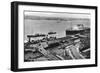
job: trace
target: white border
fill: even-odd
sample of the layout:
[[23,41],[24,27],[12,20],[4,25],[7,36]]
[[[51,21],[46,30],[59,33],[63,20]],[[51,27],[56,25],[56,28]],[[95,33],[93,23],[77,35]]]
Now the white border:
[[[67,8],[53,7],[36,6],[29,6],[23,5],[19,5],[18,8],[18,22],[19,20],[18,25],[18,34],[19,32],[18,36],[19,34],[18,39],[19,37],[18,41],[19,39],[18,46],[19,44],[18,49],[18,68],[30,68],[43,67],[58,66],[65,66],[78,65],[93,64],[95,64],[95,30],[94,32],[95,28],[95,11],[92,9],[86,9],[72,8]],[[23,29],[24,31],[24,25],[23,27],[24,23],[23,12],[25,10],[40,11],[46,11],[61,12],[66,12],[81,13],[90,13],[91,15],[90,19],[91,17],[91,42],[92,40],[91,45],[91,59],[79,60],[70,60],[56,61],[46,61],[32,62],[24,62],[24,45],[23,41],[24,43],[24,39],[23,36],[24,38],[23,31],[24,33]]]

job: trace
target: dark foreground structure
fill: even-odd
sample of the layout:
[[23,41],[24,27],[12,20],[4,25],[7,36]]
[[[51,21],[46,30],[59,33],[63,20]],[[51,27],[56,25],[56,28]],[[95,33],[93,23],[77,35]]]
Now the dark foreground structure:
[[[66,30],[66,37],[59,38],[53,37],[49,37],[48,39],[48,36],[44,34],[29,35],[27,36],[29,39],[29,41],[25,43],[24,44],[24,60],[25,62],[40,61],[45,61],[49,60],[47,61],[58,60],[66,60],[81,59],[90,59],[90,28],[85,28],[81,30]],[[34,37],[44,37],[40,40],[32,40],[32,38],[36,38]]]

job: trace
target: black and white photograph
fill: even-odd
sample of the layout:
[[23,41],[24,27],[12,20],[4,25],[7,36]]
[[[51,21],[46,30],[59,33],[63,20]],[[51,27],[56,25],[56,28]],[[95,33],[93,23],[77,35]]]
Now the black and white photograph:
[[28,11],[24,11],[24,62],[28,62],[43,61],[61,60],[69,60],[88,59],[92,58],[90,56],[91,52],[90,41],[90,14],[82,13],[75,13],[67,12],[69,13],[57,12],[40,12]]
[[21,71],[40,70],[56,69],[71,68],[88,67],[92,67],[97,66],[97,7],[95,6],[68,5],[60,4],[37,3],[25,2],[12,2],[11,13],[11,42],[11,70],[14,71]]

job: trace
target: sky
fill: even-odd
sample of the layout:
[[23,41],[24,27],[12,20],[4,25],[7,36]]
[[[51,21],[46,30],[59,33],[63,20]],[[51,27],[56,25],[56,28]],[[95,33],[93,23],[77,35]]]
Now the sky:
[[45,11],[38,12],[40,11],[26,11],[23,13],[27,16],[34,16],[47,17],[54,17],[67,18],[90,18],[90,14],[88,13],[79,13],[65,12],[45,12],[47,11],[43,12]]
[[75,13],[59,13],[45,12],[24,12],[24,40],[27,40],[27,35],[32,35],[33,33],[33,35],[37,33],[41,33],[46,34],[49,32],[57,32],[56,36],[58,37],[62,37],[66,36],[65,31],[67,29],[69,29],[73,26],[79,24],[84,24],[85,27],[90,27],[90,14],[86,14],[82,13],[81,14]]

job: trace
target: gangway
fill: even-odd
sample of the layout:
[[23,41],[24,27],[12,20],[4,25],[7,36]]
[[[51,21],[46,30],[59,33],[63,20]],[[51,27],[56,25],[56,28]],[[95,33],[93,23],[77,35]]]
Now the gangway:
[[69,55],[69,57],[70,55],[72,59],[85,59],[85,57],[80,54],[79,50],[79,46],[80,46],[78,42],[76,45],[71,45],[66,47],[66,51]]

